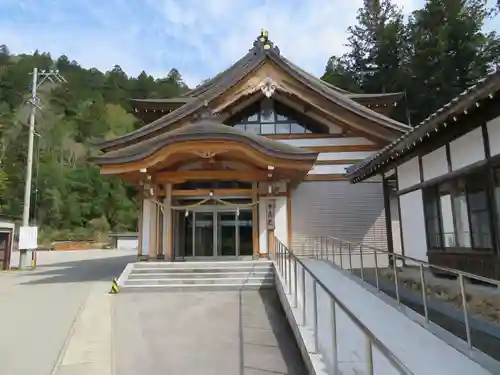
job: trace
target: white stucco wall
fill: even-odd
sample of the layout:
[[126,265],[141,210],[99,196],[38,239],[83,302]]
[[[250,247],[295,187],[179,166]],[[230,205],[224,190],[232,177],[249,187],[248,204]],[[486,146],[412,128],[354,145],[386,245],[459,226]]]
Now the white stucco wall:
[[480,127],[458,138],[450,143],[450,152],[452,168],[454,171],[479,161],[485,159],[485,153],[483,143],[482,129]]
[[398,181],[398,189],[401,190],[412,186],[417,184],[421,182],[420,179],[420,174],[418,158],[416,157],[397,167]]
[[448,164],[446,154],[446,147],[444,146],[422,157],[422,162],[423,176],[425,181],[435,178],[448,173]]
[[267,231],[266,208],[266,202],[264,201],[260,201],[258,205],[259,227],[259,243],[260,253],[266,253],[268,252],[268,248]]
[[139,248],[138,247],[138,238],[118,238],[117,241],[117,249],[131,250]]
[[500,154],[500,117],[498,117],[488,122],[487,123],[487,130],[488,134],[490,151],[491,155],[492,156]]
[[285,246],[289,247],[288,240],[288,226],[287,203],[287,197],[279,197],[276,199],[275,214],[275,235]]
[[404,251],[406,256],[412,257],[420,260],[427,261],[427,245],[424,214],[422,191],[419,189],[400,196],[401,223],[402,224]]
[[[352,312],[361,322],[378,339],[415,375],[439,374],[444,375],[485,375],[489,372],[397,309],[387,303],[353,279],[323,262],[305,259],[304,263],[337,299]],[[366,339],[362,332],[343,311],[337,303],[333,310],[330,296],[319,285],[316,290],[319,354],[314,352],[313,297],[313,281],[306,271],[305,281],[305,301],[306,311],[305,326],[302,312],[303,300],[302,289],[302,267],[298,265],[298,273],[297,288],[298,304],[295,305],[294,277],[292,265],[291,293],[281,277],[277,276],[277,289],[291,326],[295,333],[300,335],[299,345],[305,347],[316,374],[333,374],[334,344],[333,327],[334,315],[337,339],[337,357],[341,374],[366,374]],[[373,345],[374,375],[390,375],[398,373],[383,355]]]
[[151,218],[152,220],[153,203],[145,198],[143,201],[142,222],[142,226],[140,234],[142,238],[142,255],[148,255],[151,244],[150,237],[150,230],[152,223]]

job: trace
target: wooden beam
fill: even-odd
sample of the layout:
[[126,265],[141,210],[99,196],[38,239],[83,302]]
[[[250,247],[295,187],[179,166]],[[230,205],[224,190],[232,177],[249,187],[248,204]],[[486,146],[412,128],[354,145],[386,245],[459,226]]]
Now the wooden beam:
[[368,151],[376,151],[380,150],[380,146],[376,145],[338,145],[336,146],[315,146],[303,147],[303,148],[318,152],[347,152]]
[[338,159],[336,160],[317,160],[315,163],[315,165],[351,165],[356,164],[362,161],[362,159],[347,159],[341,160],[343,159]]
[[307,181],[348,181],[347,177],[343,174],[310,174],[306,176],[304,180]]
[[[259,236],[259,208],[257,204],[252,205],[252,231],[253,253],[253,258],[258,260],[260,251]],[[258,183],[254,182],[252,185],[251,195],[252,197],[252,203],[258,202]]]
[[269,171],[245,171],[223,170],[191,170],[189,171],[169,171],[156,173],[153,177],[153,180],[157,182],[191,180],[224,180],[231,181],[229,180],[250,181],[265,181],[269,179]]
[[172,190],[172,196],[177,197],[205,196],[208,197],[211,192],[213,192],[215,196],[233,196],[252,197],[252,189],[216,189],[212,190],[208,189],[195,189],[193,190]]
[[166,219],[166,229],[165,234],[166,238],[165,241],[166,245],[165,258],[168,261],[174,261],[173,237],[172,239],[173,231],[173,224],[172,220],[173,216],[172,211],[172,185],[167,183],[166,190],[166,203],[164,208],[166,213],[165,215]]
[[300,133],[298,134],[281,134],[263,135],[267,138],[275,140],[299,139],[317,139],[344,138],[347,136],[342,133],[331,133],[327,134],[317,133]]

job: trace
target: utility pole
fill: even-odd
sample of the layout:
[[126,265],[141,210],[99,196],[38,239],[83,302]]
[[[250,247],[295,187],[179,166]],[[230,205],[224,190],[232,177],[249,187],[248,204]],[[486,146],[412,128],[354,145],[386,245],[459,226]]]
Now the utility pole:
[[[31,111],[29,121],[29,127],[28,150],[26,172],[24,196],[23,216],[22,227],[29,227],[32,177],[33,155],[34,141],[36,108],[40,108],[38,103],[37,92],[38,87],[47,79],[54,83],[54,79],[59,82],[65,82],[65,78],[60,75],[58,70],[41,70],[39,73],[38,68],[34,67],[32,74],[32,81],[31,96],[28,102],[31,106]],[[24,269],[26,265],[27,249],[20,249],[19,269]]]

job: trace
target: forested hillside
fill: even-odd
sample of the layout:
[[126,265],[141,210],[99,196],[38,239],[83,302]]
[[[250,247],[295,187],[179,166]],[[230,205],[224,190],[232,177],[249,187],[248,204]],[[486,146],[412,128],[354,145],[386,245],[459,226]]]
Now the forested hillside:
[[498,13],[500,9],[489,9],[486,0],[426,0],[424,7],[413,12],[409,18],[405,18],[400,10],[389,0],[363,0],[364,6],[358,11],[357,24],[348,28],[347,52],[340,56],[332,56],[328,62],[323,79],[331,83],[354,92],[404,92],[407,100],[393,112],[393,116],[401,121],[415,125],[479,79],[500,66],[500,39],[498,33],[485,31],[485,23],[495,20],[498,25]]
[[[116,178],[100,176],[98,168],[87,160],[98,151],[92,145],[97,141],[125,133],[142,125],[131,113],[129,98],[165,98],[177,96],[187,89],[178,70],[172,69],[164,79],[155,79],[144,72],[137,77],[128,77],[117,65],[109,72],[83,68],[64,55],[55,60],[47,53],[36,52],[32,55],[10,55],[7,45],[0,47],[0,213],[20,219],[22,212],[27,144],[29,107],[26,103],[30,90],[30,73],[34,67],[59,69],[67,83],[45,83],[39,90],[41,109],[37,113],[31,220],[41,227],[41,240],[87,238],[110,231],[136,230],[137,220],[136,191]],[[486,0],[427,0],[424,8],[417,10],[407,20],[389,0],[364,0],[364,5],[358,12],[357,23],[349,28],[346,54],[329,58],[323,80],[354,92],[405,92],[406,101],[396,108],[393,115],[397,119],[414,125],[500,64],[500,39],[497,34],[484,32],[484,22],[497,14],[486,7]]]
[[68,83],[53,83],[46,81],[38,91],[41,109],[37,112],[31,219],[42,227],[41,240],[72,238],[91,238],[97,233],[104,233],[109,231],[136,230],[137,220],[136,190],[113,177],[100,176],[96,166],[88,162],[88,158],[97,152],[93,144],[101,139],[108,139],[132,130],[142,125],[131,113],[129,98],[161,98],[177,96],[187,89],[178,71],[173,68],[164,79],[155,79],[143,72],[136,78],[128,77],[117,65],[109,72],[103,73],[95,69],[84,69],[64,55],[54,61],[49,54],[36,52],[32,55],[11,56],[7,46],[1,45],[0,53],[0,213],[20,219],[22,215],[23,195],[28,134],[29,106],[26,102],[30,94],[31,72],[33,67],[58,69]]

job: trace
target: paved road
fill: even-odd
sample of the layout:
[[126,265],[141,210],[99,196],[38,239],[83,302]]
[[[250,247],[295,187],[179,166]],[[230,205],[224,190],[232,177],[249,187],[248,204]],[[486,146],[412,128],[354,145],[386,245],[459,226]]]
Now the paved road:
[[215,375],[263,375],[276,374],[302,375],[307,373],[301,358],[300,353],[275,291],[261,291],[188,292],[168,293],[128,293],[115,296],[114,327],[115,365],[116,375],[135,375],[141,373],[151,375],[187,375],[192,374]]
[[[113,277],[117,277],[127,263],[135,259],[134,253],[111,250],[95,250],[91,251],[59,252],[39,252],[38,267],[36,271],[9,271],[0,273],[0,322],[2,326],[0,332],[0,375],[50,375],[68,338],[75,319],[89,297],[89,292],[94,290],[105,291]],[[15,265],[18,259],[13,259]]]

